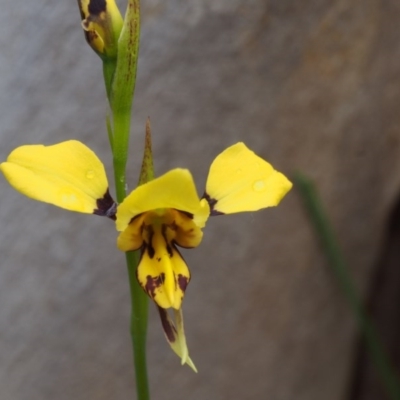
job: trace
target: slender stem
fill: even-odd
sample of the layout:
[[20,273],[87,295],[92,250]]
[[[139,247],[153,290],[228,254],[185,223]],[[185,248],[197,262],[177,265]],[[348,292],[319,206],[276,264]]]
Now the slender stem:
[[[150,400],[147,371],[146,350],[147,321],[148,319],[148,299],[137,281],[136,272],[139,261],[139,252],[126,252],[126,258],[131,298],[131,313],[130,328],[133,350],[133,358],[135,369],[137,400]],[[115,183],[118,202],[121,202],[125,196],[125,181],[121,181],[117,180],[117,170],[118,166],[114,166],[115,170]]]
[[107,60],[103,60],[103,73],[104,81],[106,89],[107,98],[110,100],[113,76],[116,68],[116,59],[105,59]]
[[322,246],[334,273],[338,279],[342,290],[356,318],[360,330],[364,336],[367,347],[371,357],[377,368],[383,384],[390,398],[394,400],[400,399],[400,384],[373,323],[370,319],[358,295],[354,284],[342,255],[336,238],[330,223],[314,186],[307,178],[298,173],[294,178],[294,182],[301,195]]
[[134,349],[134,360],[136,379],[137,400],[149,400],[150,398],[147,373],[146,352],[147,321],[148,317],[148,298],[138,283],[136,275],[136,271],[139,259],[139,255],[137,251],[126,253],[126,259],[127,263],[131,295],[131,303],[132,309],[130,325],[130,329],[133,347]]
[[[129,0],[123,26],[118,41],[118,53],[116,65],[103,66],[107,93],[109,99],[112,115],[112,124],[108,126],[108,131],[112,149],[116,192],[118,203],[122,202],[126,195],[126,165],[128,157],[130,129],[131,114],[136,78],[140,33],[140,0]],[[133,357],[135,368],[137,396],[137,400],[149,400],[149,390],[146,360],[146,340],[148,309],[148,299],[137,281],[136,272],[139,260],[138,252],[128,252],[126,256],[130,287],[132,307],[130,328],[133,348]]]
[[[113,114],[113,161],[116,190],[116,194],[118,202],[122,202],[126,195],[126,174],[127,152],[129,143],[130,121],[131,117],[130,113],[119,113],[112,110]],[[126,147],[126,151],[123,145],[124,143]]]
[[140,35],[140,0],[129,0],[122,30],[118,42],[118,57],[112,83],[110,99],[110,104],[113,115],[113,151],[116,181],[121,182],[125,188],[125,171],[128,155],[129,145],[130,119],[135,86],[139,47]]

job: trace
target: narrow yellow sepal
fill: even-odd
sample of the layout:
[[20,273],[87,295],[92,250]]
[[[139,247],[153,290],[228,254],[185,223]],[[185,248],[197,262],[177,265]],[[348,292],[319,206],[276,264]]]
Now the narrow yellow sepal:
[[182,309],[174,310],[174,314],[177,326],[176,328],[174,324],[168,313],[164,308],[158,307],[163,328],[166,339],[169,344],[171,348],[178,356],[181,360],[181,364],[183,365],[186,363],[193,371],[197,373],[197,369],[194,364],[189,355],[184,329]]
[[174,169],[155,179],[138,187],[129,194],[118,207],[116,225],[118,231],[123,231],[134,217],[145,212],[153,210],[170,208],[180,210],[192,214],[199,227],[203,227],[208,217],[209,211],[208,207],[200,202],[193,179],[189,171],[184,169]]
[[212,209],[212,214],[227,214],[248,211],[255,211],[267,207],[276,206],[291,188],[292,184],[283,174],[277,171],[267,162],[250,150],[242,143],[237,143],[219,154],[213,162],[210,168],[206,186],[206,198],[210,204]]
[[28,145],[20,147],[11,152],[6,161],[0,164],[0,169],[9,183],[19,192],[33,199],[51,204],[72,211],[87,213],[93,213],[98,207],[97,201],[103,198],[109,188],[103,164],[91,150],[80,142],[73,140],[49,146],[39,145]]

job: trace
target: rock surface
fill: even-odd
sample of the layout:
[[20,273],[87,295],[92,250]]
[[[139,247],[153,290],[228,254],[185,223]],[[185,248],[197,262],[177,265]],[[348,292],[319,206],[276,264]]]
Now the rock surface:
[[[179,165],[192,170],[201,193],[209,163],[222,148],[241,140],[288,175],[300,169],[317,183],[360,291],[365,292],[380,245],[386,217],[398,193],[400,181],[400,40],[398,4],[393,0],[328,0],[296,2],[285,0],[168,0],[144,0],[141,54],[133,116],[129,178],[133,188],[138,176],[145,120],[151,116],[157,175]],[[293,190],[278,208],[252,214],[216,218],[208,224],[201,247],[184,253],[193,273],[184,306],[188,343],[199,374],[181,366],[165,343],[155,310],[151,308],[148,345],[152,398],[157,399],[216,399],[333,400],[346,399],[356,336],[355,321],[321,253],[297,192]],[[129,295],[123,255],[115,249],[116,232],[107,220],[70,213],[23,198],[1,179],[0,236],[0,357],[1,400],[86,399],[133,399],[131,351],[128,329]],[[75,3],[37,0],[31,9],[19,1],[7,0],[0,15],[0,154],[2,161],[15,146],[28,143],[53,143],[75,137],[94,149],[112,173],[105,127],[106,104],[100,62],[84,41]]]

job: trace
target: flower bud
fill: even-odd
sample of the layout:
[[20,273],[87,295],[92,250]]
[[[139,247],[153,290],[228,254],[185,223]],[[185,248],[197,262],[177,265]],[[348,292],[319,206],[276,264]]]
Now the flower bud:
[[119,10],[114,0],[78,0],[82,21],[82,27],[84,31],[87,42],[98,55],[102,58],[115,58],[117,54],[118,40],[123,24],[123,19]]

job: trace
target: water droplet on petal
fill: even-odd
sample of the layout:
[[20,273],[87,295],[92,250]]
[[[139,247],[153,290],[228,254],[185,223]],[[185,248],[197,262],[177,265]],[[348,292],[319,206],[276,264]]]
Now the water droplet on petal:
[[266,186],[265,188],[265,182],[262,180],[258,180],[253,183],[253,189],[258,192],[265,190]]
[[62,196],[62,202],[68,204],[75,203],[77,200],[76,196],[73,194],[68,193],[64,193]]
[[94,171],[92,170],[88,170],[86,173],[86,178],[89,179],[93,179],[95,175]]

